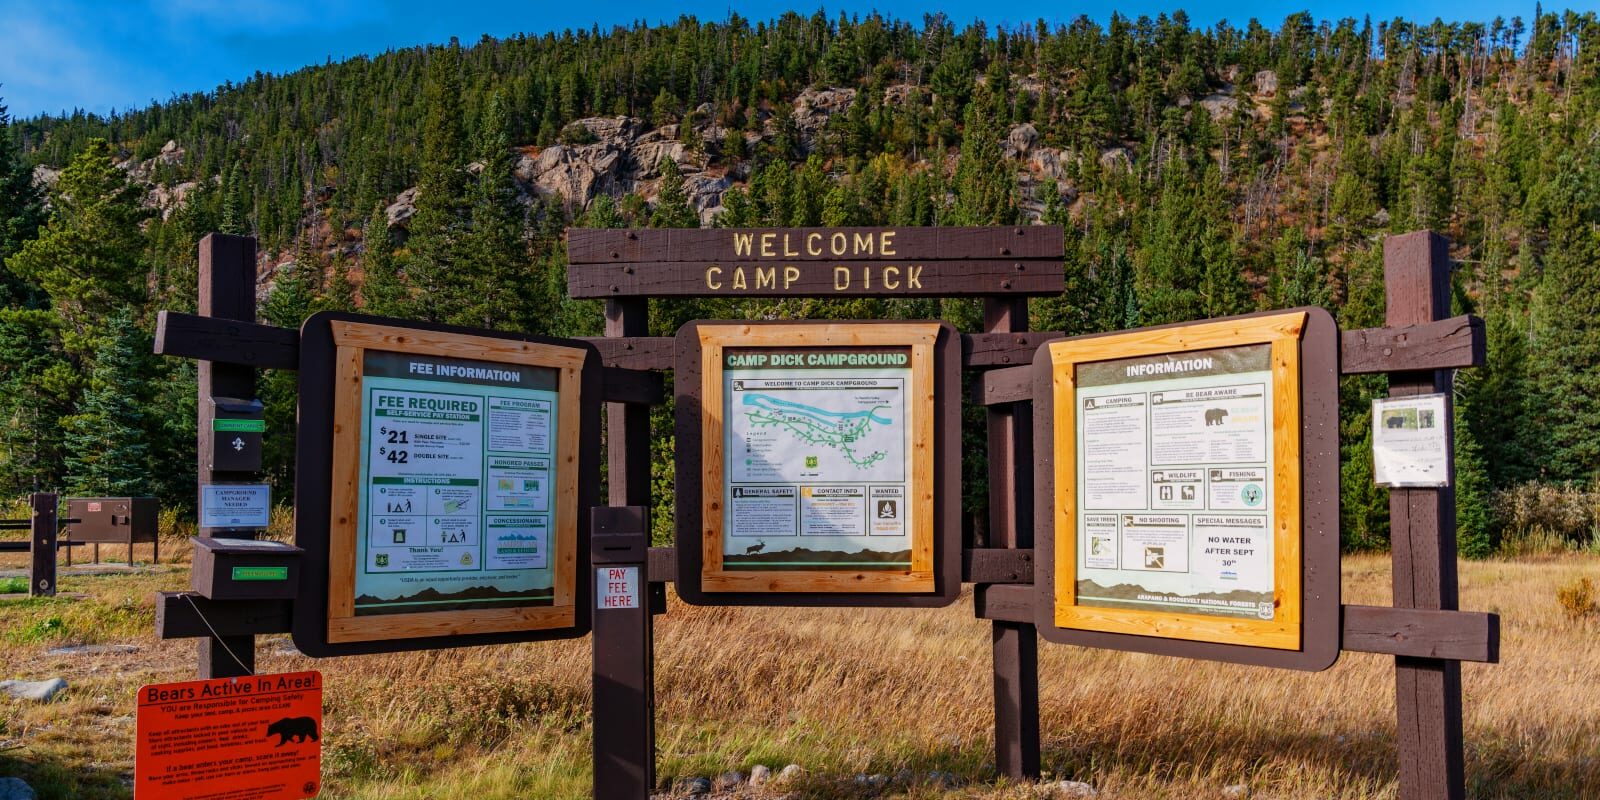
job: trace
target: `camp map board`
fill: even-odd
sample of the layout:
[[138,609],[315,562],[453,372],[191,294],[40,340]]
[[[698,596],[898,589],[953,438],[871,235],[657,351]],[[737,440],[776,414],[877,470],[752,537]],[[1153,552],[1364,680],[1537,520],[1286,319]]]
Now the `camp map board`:
[[[1041,599],[1040,614],[1055,629],[1298,652],[1304,645],[1302,411],[1301,339],[1312,311],[1291,312],[1061,341],[1046,345],[1036,359],[1036,376],[1049,377],[1045,392],[1052,453],[1050,517],[1041,517],[1053,545],[1052,592]],[[1314,381],[1317,392],[1331,391]]]
[[505,633],[575,628],[577,591],[580,404],[582,373],[591,352],[579,343],[563,345],[343,320],[327,321],[336,356],[327,547],[327,640],[333,644],[477,633]]
[[698,425],[699,458],[688,460],[686,472],[699,478],[698,521],[690,530],[701,533],[691,549],[700,553],[699,590],[705,593],[871,593],[929,595],[940,588],[936,577],[935,440],[940,418],[933,389],[940,342],[951,337],[939,322],[880,324],[700,324],[681,333],[700,379],[678,384],[696,396],[688,423]]

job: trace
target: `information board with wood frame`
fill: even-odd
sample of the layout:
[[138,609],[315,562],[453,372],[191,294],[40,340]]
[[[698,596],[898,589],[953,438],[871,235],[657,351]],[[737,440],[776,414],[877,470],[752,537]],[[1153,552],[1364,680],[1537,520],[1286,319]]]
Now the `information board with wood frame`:
[[708,605],[939,607],[955,601],[960,589],[959,337],[949,324],[933,321],[812,322],[697,322],[677,332],[676,399],[678,593],[689,603]]
[[300,650],[314,656],[399,651],[577,637],[589,629],[588,515],[597,498],[600,358],[588,343],[339,313],[320,313],[306,320],[301,332],[296,541],[306,552],[301,601],[295,604],[294,639]]
[[1047,641],[1308,670],[1330,667],[1339,653],[1338,450],[1338,334],[1332,318],[1322,309],[1306,308],[1059,340],[1041,347],[1034,360],[1036,545],[1035,622]]

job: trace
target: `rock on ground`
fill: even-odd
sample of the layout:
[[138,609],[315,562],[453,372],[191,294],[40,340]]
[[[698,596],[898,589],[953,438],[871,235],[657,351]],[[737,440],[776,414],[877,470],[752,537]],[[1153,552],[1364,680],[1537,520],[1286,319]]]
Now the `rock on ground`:
[[1042,800],[1077,800],[1081,798],[1090,798],[1098,796],[1098,792],[1092,785],[1079,781],[1064,780],[1055,782],[1039,784],[1038,795]]
[[36,795],[33,789],[25,782],[18,778],[12,777],[0,778],[0,800],[36,800]]
[[771,769],[764,765],[757,764],[751,768],[751,772],[749,778],[749,784],[754,787],[762,786],[772,779],[772,774]]
[[0,690],[18,699],[31,700],[41,702],[48,702],[58,693],[68,687],[67,683],[62,677],[43,681],[32,681],[14,680],[0,681]]

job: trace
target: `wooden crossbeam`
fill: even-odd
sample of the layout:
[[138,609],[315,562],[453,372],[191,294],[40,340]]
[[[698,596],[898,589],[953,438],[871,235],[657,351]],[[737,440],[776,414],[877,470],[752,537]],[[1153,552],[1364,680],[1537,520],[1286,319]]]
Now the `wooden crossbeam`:
[[155,354],[188,358],[225,364],[259,368],[294,370],[298,368],[299,334],[296,330],[242,321],[163,310],[159,312],[154,350]]
[[1463,368],[1482,366],[1486,355],[1486,340],[1483,320],[1471,314],[1409,326],[1362,329],[1342,332],[1340,365],[1342,374],[1361,374]]
[[990,370],[981,374],[972,382],[970,400],[977,405],[992,406],[1032,400],[1033,386],[1032,366],[1019,366]]
[[664,402],[664,377],[660,372],[605,366],[602,372],[602,393],[604,402],[644,405],[656,405]]
[[230,637],[289,632],[292,627],[292,600],[243,600],[211,601],[194,592],[158,592],[156,602],[156,630],[160,639],[207,638],[216,635]]

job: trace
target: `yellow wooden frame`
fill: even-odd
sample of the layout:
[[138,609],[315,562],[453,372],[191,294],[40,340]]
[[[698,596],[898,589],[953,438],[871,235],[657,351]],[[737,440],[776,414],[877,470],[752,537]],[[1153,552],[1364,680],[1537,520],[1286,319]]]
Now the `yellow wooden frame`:
[[[936,591],[934,572],[934,440],[935,420],[933,351],[940,331],[939,323],[747,324],[699,325],[698,332],[701,353],[702,523],[702,591],[713,592],[922,593]],[[755,573],[723,570],[723,508],[724,471],[723,436],[723,347],[795,347],[907,346],[911,347],[911,383],[907,394],[913,403],[912,471],[908,494],[914,504],[911,570],[901,571],[815,570]]]
[[[575,583],[577,558],[578,466],[581,372],[585,358],[583,349],[513,340],[336,320],[329,322],[336,347],[329,544],[327,639],[331,644],[482,633],[500,633],[573,627],[576,613]],[[360,481],[362,392],[364,351],[369,350],[430,355],[558,369],[557,491],[552,506],[552,528],[556,544],[554,594],[551,606],[355,616],[354,607],[357,523],[361,510]]]
[[[1058,628],[1108,632],[1292,650],[1300,649],[1302,613],[1301,536],[1302,529],[1300,340],[1308,315],[1298,311],[1050,343],[1053,413],[1055,506],[1054,531],[1055,571],[1054,618]],[[1273,393],[1272,439],[1274,452],[1274,616],[1273,620],[1239,619],[1174,612],[1079,606],[1076,601],[1077,589],[1076,567],[1080,538],[1077,527],[1076,367],[1079,363],[1269,343]]]

